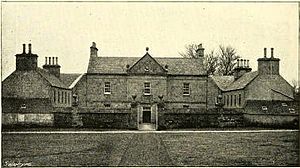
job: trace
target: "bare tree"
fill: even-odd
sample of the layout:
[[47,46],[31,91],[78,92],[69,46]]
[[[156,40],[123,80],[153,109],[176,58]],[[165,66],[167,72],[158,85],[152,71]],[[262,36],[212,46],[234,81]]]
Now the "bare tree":
[[234,67],[235,67],[236,61],[236,60],[240,58],[239,54],[238,56],[235,49],[236,48],[234,48],[230,46],[224,46],[220,45],[219,47],[219,51],[220,51],[218,55],[219,59],[219,61],[218,74],[223,75],[232,75]]
[[[212,51],[208,54],[205,54],[204,57],[203,64],[206,71],[208,75],[212,75],[216,72],[218,65],[218,58],[215,54],[214,51]],[[198,45],[194,44],[190,44],[185,46],[185,52],[178,53],[182,56],[188,58],[199,58],[199,57],[196,52],[198,48]]]
[[209,54],[205,54],[204,58],[204,62],[203,63],[206,71],[208,75],[214,75],[218,67],[218,57],[215,55],[213,49]]
[[194,44],[188,44],[190,45],[185,45],[185,52],[180,52],[179,54],[184,57],[189,58],[198,58],[197,53],[196,55],[197,48],[198,50],[198,45]]

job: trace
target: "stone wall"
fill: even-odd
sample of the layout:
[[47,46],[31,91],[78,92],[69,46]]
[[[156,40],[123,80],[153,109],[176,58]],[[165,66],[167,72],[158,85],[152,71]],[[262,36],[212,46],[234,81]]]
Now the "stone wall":
[[207,110],[203,109],[174,109],[170,110],[166,110],[159,114],[159,128],[161,129],[184,128],[196,128],[219,127],[238,127],[243,126],[243,117],[242,113],[234,111],[223,111],[221,112],[214,109]]
[[299,118],[298,114],[281,114],[283,115],[277,114],[244,114],[244,122],[246,126],[263,127],[282,128],[295,128],[299,129]]
[[16,127],[20,126],[25,127],[46,126],[53,126],[54,116],[54,115],[50,113],[46,114],[26,113],[3,113],[2,116],[2,126],[5,127]]

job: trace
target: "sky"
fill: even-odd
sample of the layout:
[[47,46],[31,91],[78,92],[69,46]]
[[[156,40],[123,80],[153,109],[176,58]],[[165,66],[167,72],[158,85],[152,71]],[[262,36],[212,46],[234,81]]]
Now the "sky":
[[15,70],[15,54],[22,53],[22,44],[32,43],[32,52],[39,55],[38,66],[42,66],[45,62],[45,57],[58,57],[58,61],[61,66],[61,73],[83,73],[87,71],[91,42],[96,42],[99,56],[141,57],[146,53],[145,48],[149,47],[149,53],[154,57],[180,57],[179,52],[184,51],[185,45],[193,43],[197,44],[202,43],[206,53],[212,50],[217,50],[219,45],[229,45],[236,48],[238,54],[244,59],[249,59],[252,70],[257,71],[257,59],[263,56],[263,48],[268,48],[268,57],[270,57],[270,48],[274,47],[274,56],[280,58],[280,74],[290,83],[294,80],[298,80],[299,63],[298,54],[298,21],[298,3],[292,3],[212,3],[192,2],[188,3],[156,2],[133,2],[129,3],[105,2],[89,2],[2,2],[2,81]]

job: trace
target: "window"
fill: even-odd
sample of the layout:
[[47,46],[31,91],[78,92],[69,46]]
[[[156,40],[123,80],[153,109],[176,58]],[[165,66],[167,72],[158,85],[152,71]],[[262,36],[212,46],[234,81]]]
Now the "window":
[[231,99],[230,97],[230,106],[233,106],[233,95],[230,95]]
[[189,83],[183,83],[183,95],[190,95],[190,87]]
[[144,85],[144,95],[151,95],[151,87],[150,82],[145,82]]
[[229,95],[227,95],[227,106],[229,106]]
[[267,111],[268,110],[267,106],[262,106],[262,110]]
[[104,107],[108,108],[111,107],[111,104],[106,103],[105,102]]
[[183,105],[183,108],[189,108],[189,105]]
[[293,108],[289,108],[289,112],[291,113],[295,113],[295,109]]
[[65,92],[65,104],[67,104],[67,92]]
[[225,106],[226,102],[226,96],[224,96],[223,99],[223,103]]
[[56,103],[56,90],[53,90],[53,102]]
[[111,94],[111,83],[109,82],[105,82],[104,85],[104,94]]
[[58,91],[58,103],[60,103],[60,91]]
[[236,108],[237,104],[237,97],[238,96],[234,95],[234,105]]
[[239,106],[241,106],[241,94],[239,94],[238,103]]

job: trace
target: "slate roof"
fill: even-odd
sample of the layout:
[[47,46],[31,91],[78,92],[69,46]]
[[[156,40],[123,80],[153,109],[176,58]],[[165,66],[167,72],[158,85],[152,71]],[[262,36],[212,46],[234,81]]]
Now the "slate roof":
[[234,81],[234,76],[213,76],[211,77],[213,80],[221,90],[225,91],[228,86]]
[[62,82],[62,80],[61,80],[55,76],[51,74],[46,70],[41,68],[37,68],[37,72],[47,81],[49,82],[51,86],[53,86],[67,89],[68,87],[67,85]]
[[[100,56],[102,57],[91,57],[90,59],[88,68],[87,73],[94,73],[115,74],[126,74],[127,72],[127,66],[131,67],[133,65],[141,58],[139,57],[106,57]],[[180,58],[179,56],[178,58],[174,57],[153,57],[161,66],[165,68],[165,65],[168,65],[168,74],[173,75],[205,75],[205,71],[204,70],[200,59]]]
[[37,70],[25,71],[15,71],[11,74],[3,81],[2,82],[2,97],[21,98],[48,98],[49,96],[48,90],[46,89],[48,85],[49,86],[57,87],[65,89],[69,89],[68,86],[63,83],[60,79],[55,76],[51,74],[46,70],[39,68],[35,69]]
[[226,91],[235,90],[242,89],[246,87],[252,80],[258,76],[258,72],[256,71],[252,72],[250,72],[246,73],[235,81],[230,84],[226,89]]
[[83,74],[75,73],[71,73],[69,74],[65,73],[61,73],[60,75],[60,79],[66,86],[70,88],[70,87],[77,78],[81,75]]

